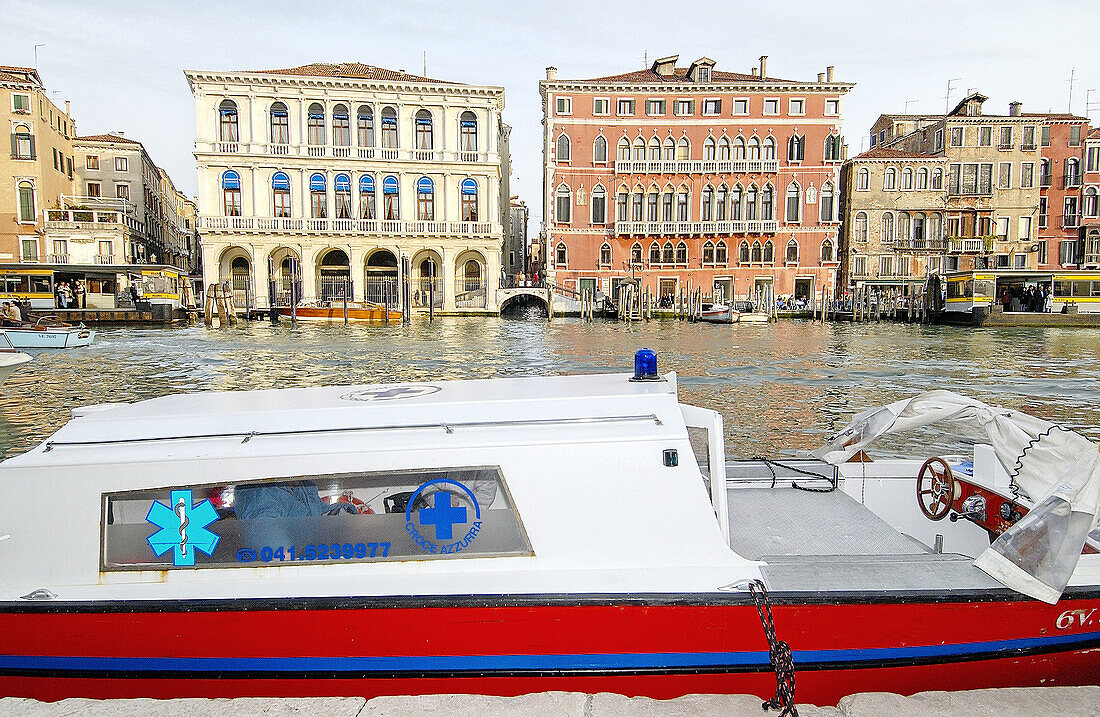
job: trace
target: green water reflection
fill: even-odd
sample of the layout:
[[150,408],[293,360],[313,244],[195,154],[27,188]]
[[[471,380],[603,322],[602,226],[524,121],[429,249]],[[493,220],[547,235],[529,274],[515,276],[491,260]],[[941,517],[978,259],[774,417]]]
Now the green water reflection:
[[[629,325],[560,319],[553,322],[498,319],[443,318],[431,325],[419,320],[409,326],[275,325],[259,322],[224,331],[192,327],[168,329],[102,329],[91,348],[41,353],[0,387],[0,456],[7,457],[36,444],[65,423],[71,408],[87,404],[138,400],[184,391],[235,390],[359,383],[631,370],[633,352],[644,345],[657,351],[662,372],[674,369],[680,377],[682,401],[719,410],[725,417],[727,450],[738,455],[774,454],[814,446],[849,420],[852,412],[934,388],[948,388],[1082,429],[1093,440],[1100,438],[1100,382],[1096,370],[1100,356],[1100,332],[1062,329],[969,329],[888,324],[819,324],[791,321],[759,326],[690,324],[668,321]],[[890,452],[919,447],[936,435],[927,435],[887,447]]]

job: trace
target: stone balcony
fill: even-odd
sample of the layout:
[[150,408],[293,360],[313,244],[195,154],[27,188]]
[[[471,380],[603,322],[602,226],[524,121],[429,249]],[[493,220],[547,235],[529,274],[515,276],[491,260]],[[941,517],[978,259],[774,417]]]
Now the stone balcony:
[[127,229],[139,233],[143,231],[143,224],[125,212],[113,210],[91,209],[49,209],[44,211],[46,230],[101,231],[105,229]]
[[614,170],[616,174],[688,174],[759,173],[778,173],[779,161],[774,159],[764,160],[631,160],[619,159],[614,162]]
[[423,221],[362,219],[242,217],[208,216],[199,216],[198,228],[205,231],[292,234],[382,235],[403,236],[448,236],[497,237],[503,236],[501,224],[490,222]]
[[472,163],[484,163],[500,164],[500,153],[484,151],[460,151],[436,149],[393,148],[325,145],[230,142],[213,142],[200,140],[195,142],[195,152],[229,155],[248,155],[274,157],[354,159],[392,161]]
[[896,251],[919,252],[936,252],[940,253],[948,251],[950,246],[949,240],[945,238],[907,238],[895,240],[893,247]]
[[697,236],[743,234],[774,234],[777,230],[778,222],[774,220],[731,220],[727,221],[693,222],[669,222],[657,221],[629,222],[617,221],[614,225],[614,232],[618,235],[661,236]]

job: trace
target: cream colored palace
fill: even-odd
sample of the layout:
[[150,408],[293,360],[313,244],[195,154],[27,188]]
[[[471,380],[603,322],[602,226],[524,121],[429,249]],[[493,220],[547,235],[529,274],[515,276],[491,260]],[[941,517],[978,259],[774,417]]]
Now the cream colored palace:
[[196,102],[196,143],[204,282],[231,281],[238,302],[255,310],[288,303],[294,288],[304,301],[348,298],[398,305],[407,281],[413,311],[495,313],[503,230],[501,192],[508,172],[503,88],[453,83],[357,63],[313,64],[288,69],[239,72],[185,71]]

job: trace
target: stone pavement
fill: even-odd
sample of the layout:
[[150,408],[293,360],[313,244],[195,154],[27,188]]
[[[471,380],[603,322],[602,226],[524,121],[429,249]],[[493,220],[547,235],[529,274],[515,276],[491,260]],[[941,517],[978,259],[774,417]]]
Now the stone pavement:
[[[507,698],[470,695],[437,695],[364,698],[271,698],[155,700],[147,699],[115,700],[66,699],[52,704],[16,698],[0,698],[0,714],[30,717],[219,717],[441,717],[455,715],[476,715],[480,717],[527,717],[532,715],[558,717],[699,717],[712,714],[727,717],[758,717],[777,714],[763,711],[758,697],[743,695],[691,695],[667,701],[605,693],[596,694],[548,692]],[[890,693],[862,693],[843,698],[837,706],[799,705],[800,717],[893,717],[901,715],[919,715],[926,717],[1031,717],[1035,715],[1066,717],[1100,716],[1100,686],[1078,687],[1010,688],[952,692],[924,692],[908,697]]]

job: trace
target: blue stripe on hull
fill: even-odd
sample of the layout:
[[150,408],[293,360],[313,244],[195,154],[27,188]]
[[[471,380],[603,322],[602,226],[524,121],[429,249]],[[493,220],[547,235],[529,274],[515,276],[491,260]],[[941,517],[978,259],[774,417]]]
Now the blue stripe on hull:
[[[763,668],[770,665],[768,652],[607,653],[575,654],[413,656],[327,657],[99,657],[0,655],[0,671],[87,672],[241,673],[290,672],[313,673],[421,673],[583,671],[684,670],[712,668]],[[994,658],[1016,651],[1050,651],[1060,648],[1071,649],[1100,641],[1100,631],[1047,637],[927,646],[882,648],[794,651],[795,665],[817,665],[854,666],[860,663],[884,663],[896,661],[955,660]]]

